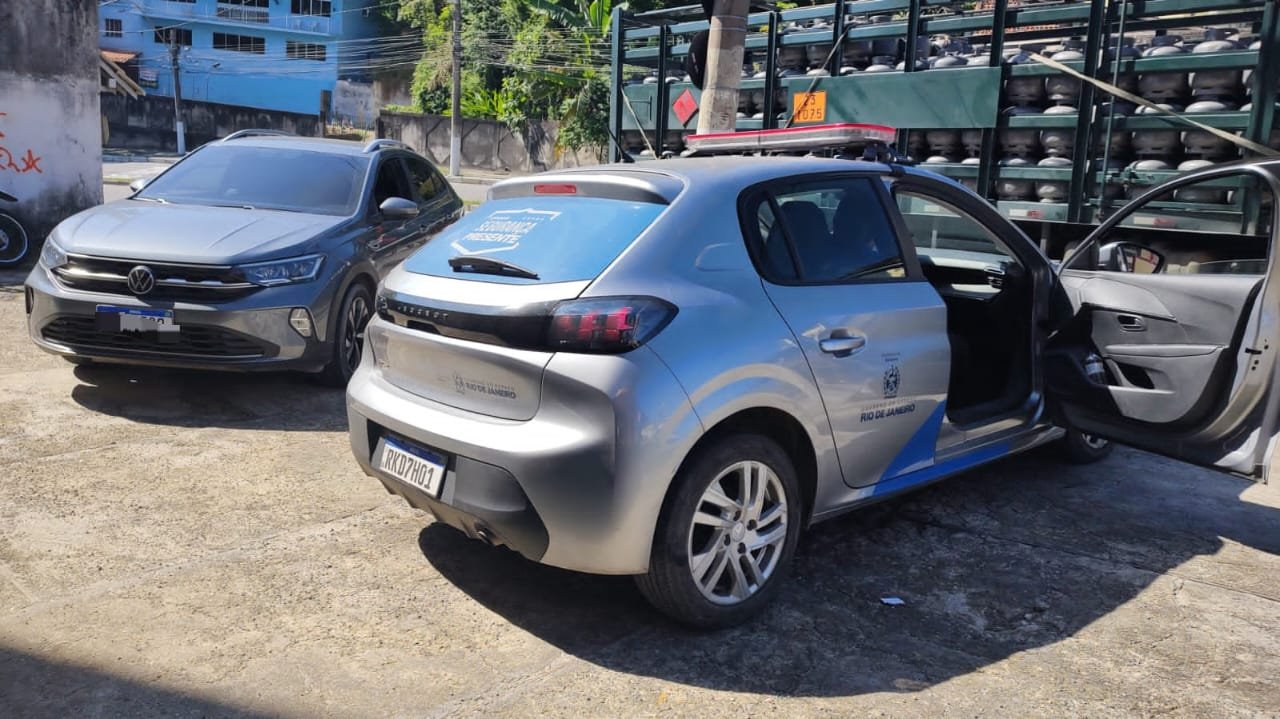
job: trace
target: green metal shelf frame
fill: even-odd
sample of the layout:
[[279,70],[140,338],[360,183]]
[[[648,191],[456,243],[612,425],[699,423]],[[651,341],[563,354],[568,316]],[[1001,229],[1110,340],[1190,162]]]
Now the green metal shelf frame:
[[[743,89],[765,89],[764,119],[740,119],[740,130],[778,127],[773,98],[812,83],[812,77],[777,78],[777,51],[780,47],[831,44],[844,35],[845,42],[897,38],[913,49],[915,37],[942,33],[959,34],[990,44],[986,68],[1000,68],[1001,87],[1010,76],[1046,76],[1057,72],[1038,64],[1009,65],[1002,62],[1003,46],[1039,38],[1084,35],[1086,60],[1065,63],[1078,71],[1108,81],[1120,74],[1252,68],[1252,110],[1192,115],[1194,120],[1213,127],[1241,132],[1247,138],[1265,144],[1276,122],[1277,85],[1280,78],[1280,0],[1091,0],[1062,5],[1009,7],[1009,0],[996,0],[992,9],[927,15],[924,9],[955,8],[955,0],[848,0],[827,5],[750,14],[746,50],[764,54],[766,80],[743,80]],[[1100,190],[1107,183],[1152,184],[1177,174],[1173,172],[1102,171],[1094,152],[1095,138],[1110,132],[1193,129],[1173,118],[1157,115],[1095,117],[1097,91],[1086,82],[1078,105],[1086,111],[1075,114],[1007,117],[999,114],[975,127],[983,131],[980,164],[930,166],[953,177],[976,178],[979,192],[1000,207],[1020,210],[1022,204],[1041,210],[1042,220],[1090,224],[1109,208]],[[615,11],[613,22],[613,86],[610,122],[616,139],[625,125],[657,136],[653,146],[661,148],[665,132],[673,126],[670,103],[686,84],[626,85],[622,74],[625,65],[656,67],[664,79],[669,62],[688,53],[687,35],[707,28],[706,21],[675,22],[648,27],[629,26],[622,11]],[[1205,55],[1184,55],[1108,60],[1102,51],[1136,32],[1252,22],[1264,49]],[[1076,135],[1071,168],[1003,167],[996,162],[1000,129],[1044,129],[1073,127]],[[995,200],[993,188],[998,177],[1070,181],[1069,203],[1013,203]],[[638,124],[627,115],[620,98],[634,93],[653,108],[653,116]],[[856,91],[862,76],[821,78],[815,87],[837,93]],[[877,74],[877,78],[892,76],[905,83],[926,82],[908,61],[903,72]],[[846,24],[847,18],[893,13],[895,20],[874,24]],[[782,32],[784,23],[827,20],[830,27]],[[834,76],[841,56],[837,52],[829,69]],[[904,142],[911,127],[901,127],[900,140]],[[616,144],[611,141],[612,158],[618,157]],[[657,43],[646,47],[633,47],[638,42]],[[944,71],[964,73],[966,68]]]

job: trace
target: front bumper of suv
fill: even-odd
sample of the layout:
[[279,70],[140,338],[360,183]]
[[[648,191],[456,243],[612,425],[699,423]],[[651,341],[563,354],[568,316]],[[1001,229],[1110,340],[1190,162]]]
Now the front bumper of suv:
[[[63,285],[38,264],[26,279],[29,336],[36,345],[52,354],[108,362],[197,369],[320,371],[331,354],[323,340],[332,294],[320,282],[264,288],[244,297],[215,304],[174,300],[146,300],[131,295],[84,291]],[[99,330],[95,323],[98,306],[172,310],[179,332],[162,339],[157,332],[116,332]],[[312,317],[312,337],[304,337],[289,324],[290,312],[297,307],[306,308]]]

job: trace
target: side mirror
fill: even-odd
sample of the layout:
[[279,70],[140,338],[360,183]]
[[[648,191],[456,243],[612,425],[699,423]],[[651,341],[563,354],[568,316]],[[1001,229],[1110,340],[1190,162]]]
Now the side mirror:
[[379,210],[384,219],[409,219],[415,217],[419,214],[419,209],[417,205],[411,201],[400,197],[390,197],[383,201],[379,206]]
[[140,191],[148,184],[149,184],[149,180],[140,178],[140,179],[135,180],[129,184],[129,189],[135,194]]
[[1161,253],[1142,245],[1122,241],[1101,246],[1098,251],[1098,269],[1139,274],[1157,274],[1164,268],[1166,259]]

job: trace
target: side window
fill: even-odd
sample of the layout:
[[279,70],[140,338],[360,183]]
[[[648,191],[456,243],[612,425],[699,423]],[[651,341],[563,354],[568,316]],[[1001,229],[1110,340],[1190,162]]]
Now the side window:
[[411,199],[412,195],[406,184],[400,158],[392,157],[383,160],[378,169],[373,188],[371,211],[376,213],[383,202],[392,197],[399,197],[405,199]]
[[404,160],[409,176],[409,181],[416,194],[416,201],[420,204],[430,203],[448,190],[444,179],[436,169],[429,163],[419,158],[409,157]]
[[905,278],[904,264],[892,223],[872,181],[865,178],[839,178],[786,185],[758,193],[747,205],[748,217],[744,224],[766,279],[778,282],[825,283],[869,279]]
[[759,254],[766,278],[787,282],[795,282],[798,277],[787,239],[773,209],[773,205],[768,196],[763,194],[757,204],[756,215],[758,246],[762,248]]
[[1089,246],[1071,258],[1069,268],[1144,274],[1220,274],[1265,275],[1270,251],[1275,208],[1274,194],[1267,182],[1257,175],[1246,172],[1196,182],[1172,188],[1138,205],[1131,207],[1115,226],[1097,236]]
[[922,262],[928,262],[937,257],[963,258],[968,253],[993,256],[1002,260],[1016,261],[1015,257],[984,224],[963,211],[941,200],[918,191],[896,188],[894,196],[905,223],[911,234],[912,241]]

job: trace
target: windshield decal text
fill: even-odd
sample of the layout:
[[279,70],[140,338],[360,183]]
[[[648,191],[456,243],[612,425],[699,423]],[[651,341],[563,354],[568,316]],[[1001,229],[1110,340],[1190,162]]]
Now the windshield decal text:
[[464,255],[483,255],[515,249],[519,246],[521,240],[541,225],[556,219],[562,213],[555,211],[536,210],[527,208],[518,210],[501,210],[492,212],[474,228],[450,243],[454,250]]

